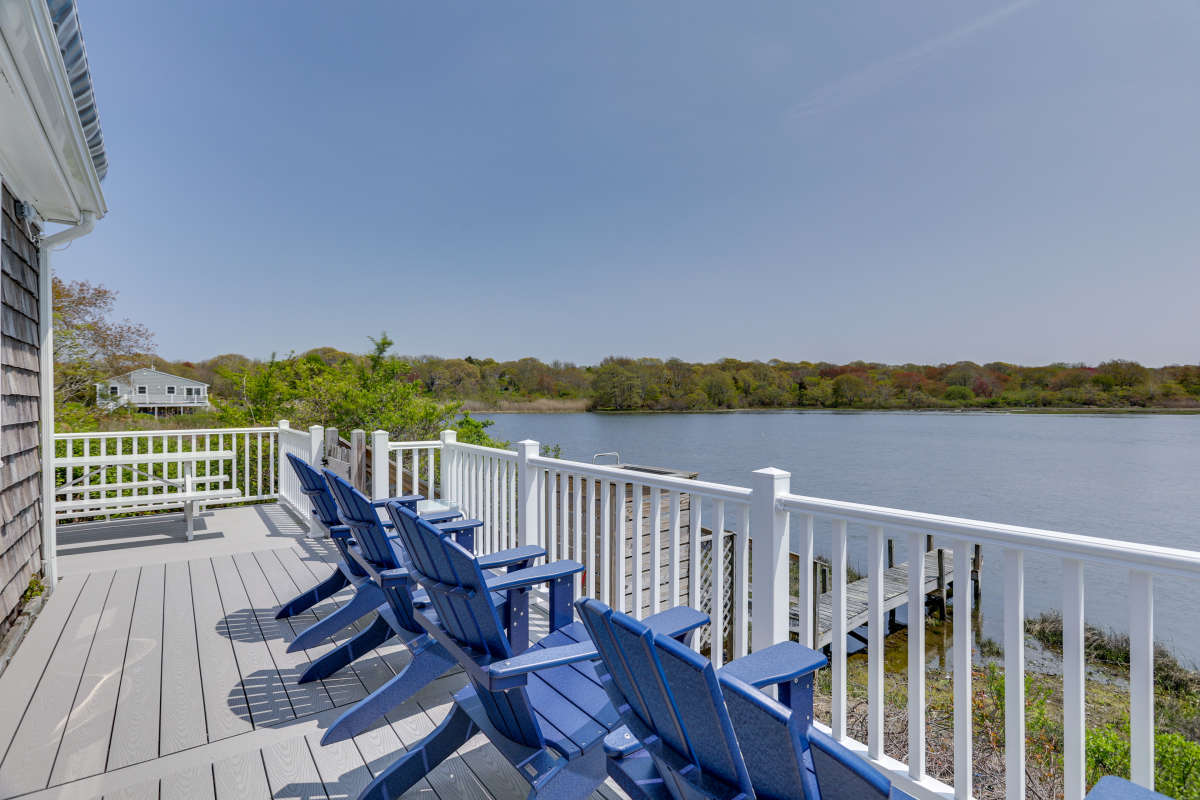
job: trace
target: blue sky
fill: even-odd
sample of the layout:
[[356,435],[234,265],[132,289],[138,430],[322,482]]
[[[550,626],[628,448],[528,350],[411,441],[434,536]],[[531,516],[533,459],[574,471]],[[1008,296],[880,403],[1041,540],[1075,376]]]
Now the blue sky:
[[402,353],[596,361],[607,355],[948,362],[962,359],[1032,363],[1132,358],[1151,364],[1197,361],[1197,299],[1200,295],[1200,105],[1195,92],[1200,5],[1178,1],[817,2],[187,2],[78,0],[111,164],[105,187],[110,215],[56,260],[62,277],[95,280],[120,291],[120,313],[150,326],[164,357],[198,359],[229,351],[261,356],[326,345],[362,352],[368,336],[386,328]]

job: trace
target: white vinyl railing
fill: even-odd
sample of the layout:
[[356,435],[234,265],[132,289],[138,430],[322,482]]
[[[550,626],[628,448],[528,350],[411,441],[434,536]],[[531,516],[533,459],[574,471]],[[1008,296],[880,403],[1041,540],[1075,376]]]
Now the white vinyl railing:
[[[790,614],[798,597],[799,640],[811,645],[814,627],[814,548],[820,536],[831,554],[832,589],[831,618],[832,734],[884,770],[900,787],[919,798],[970,798],[972,783],[972,578],[977,545],[999,548],[1003,556],[1005,702],[1006,796],[1014,800],[1025,795],[1024,555],[1057,560],[1062,567],[1064,754],[1065,798],[1080,800],[1085,792],[1084,572],[1088,564],[1115,566],[1128,572],[1131,643],[1130,689],[1132,778],[1152,788],[1154,768],[1153,586],[1155,574],[1200,578],[1200,553],[1190,551],[807,497],[791,492],[789,473],[769,468],[753,472],[749,488],[660,475],[540,456],[537,441],[518,442],[515,452],[457,444],[452,433],[442,437],[442,496],[460,502],[466,514],[488,520],[485,549],[538,543],[552,558],[573,558],[586,565],[577,590],[639,617],[676,603],[706,610],[723,639],[708,650],[716,664],[791,637]],[[923,555],[931,546],[952,551],[955,607],[953,634],[954,777],[951,786],[926,774],[925,676],[927,665],[923,624],[908,626],[908,757],[904,763],[884,753],[885,549],[890,538],[905,542],[908,553],[908,609],[924,609],[928,588]],[[867,742],[856,742],[847,732],[848,530],[849,525],[867,527]],[[798,553],[790,553],[792,518],[798,523]],[[792,558],[799,558],[798,581],[788,571]],[[418,447],[432,443],[392,443],[392,448]]]
[[322,426],[312,426],[306,431],[292,429],[288,420],[280,420],[278,426],[278,496],[280,501],[288,505],[304,519],[309,520],[311,505],[302,494],[299,479],[286,456],[292,454],[319,468],[323,459],[324,431]]
[[[56,519],[78,519],[113,514],[111,499],[121,499],[119,514],[177,508],[183,504],[172,497],[182,492],[189,477],[196,490],[240,489],[240,496],[211,501],[210,505],[272,499],[277,496],[277,427],[71,433],[55,435],[55,455]],[[142,502],[127,502],[134,497]]]

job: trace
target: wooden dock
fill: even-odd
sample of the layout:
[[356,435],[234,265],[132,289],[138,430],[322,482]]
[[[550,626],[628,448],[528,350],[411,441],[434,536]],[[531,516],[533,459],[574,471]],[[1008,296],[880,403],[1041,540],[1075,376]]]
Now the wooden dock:
[[[935,595],[939,602],[943,599],[941,593],[949,590],[953,580],[952,551],[948,549],[929,551],[924,556],[925,577],[924,596]],[[909,564],[905,562],[888,568],[883,572],[884,586],[883,610],[890,613],[908,603]],[[864,578],[846,584],[847,630],[851,632],[868,623],[869,611],[868,596],[869,580]],[[829,645],[832,640],[832,591],[824,591],[816,597],[817,620],[815,646],[819,649]],[[799,634],[801,630],[799,614],[799,598],[793,595],[790,619],[790,628],[793,633]],[[941,555],[941,569],[939,578],[939,551]],[[889,624],[894,618],[894,614],[889,613]]]

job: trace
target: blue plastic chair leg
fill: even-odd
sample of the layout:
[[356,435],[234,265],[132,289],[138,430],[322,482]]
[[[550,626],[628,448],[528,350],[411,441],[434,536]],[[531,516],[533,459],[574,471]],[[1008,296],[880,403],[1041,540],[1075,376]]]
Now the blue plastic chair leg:
[[417,746],[403,755],[377,775],[359,796],[359,800],[394,800],[426,776],[429,772],[470,739],[478,730],[470,717],[456,702],[444,721]]
[[313,647],[386,602],[382,589],[372,582],[368,581],[360,585],[352,599],[332,613],[302,631],[287,647],[287,652],[295,652]]
[[340,567],[334,570],[330,577],[311,589],[298,595],[280,608],[276,615],[276,619],[281,619],[300,614],[349,585],[349,581]]
[[314,661],[310,665],[300,677],[298,683],[302,684],[315,680],[324,679],[394,636],[395,632],[381,613],[371,624],[347,641],[342,643]]
[[456,665],[456,660],[442,646],[432,639],[427,639],[424,645],[413,650],[411,660],[402,671],[341,715],[326,732],[320,743],[326,745],[347,739],[367,731],[377,719],[411,698],[429,684]]

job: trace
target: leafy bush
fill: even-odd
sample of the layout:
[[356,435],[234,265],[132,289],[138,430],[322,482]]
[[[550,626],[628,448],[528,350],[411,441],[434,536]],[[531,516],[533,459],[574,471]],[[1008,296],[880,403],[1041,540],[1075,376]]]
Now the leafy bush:
[[[1190,741],[1175,733],[1158,733],[1155,737],[1155,790],[1179,800],[1200,800],[1200,743]],[[1113,726],[1088,731],[1086,747],[1087,779],[1089,786],[1107,774],[1128,778],[1130,770],[1130,737],[1127,725]]]

